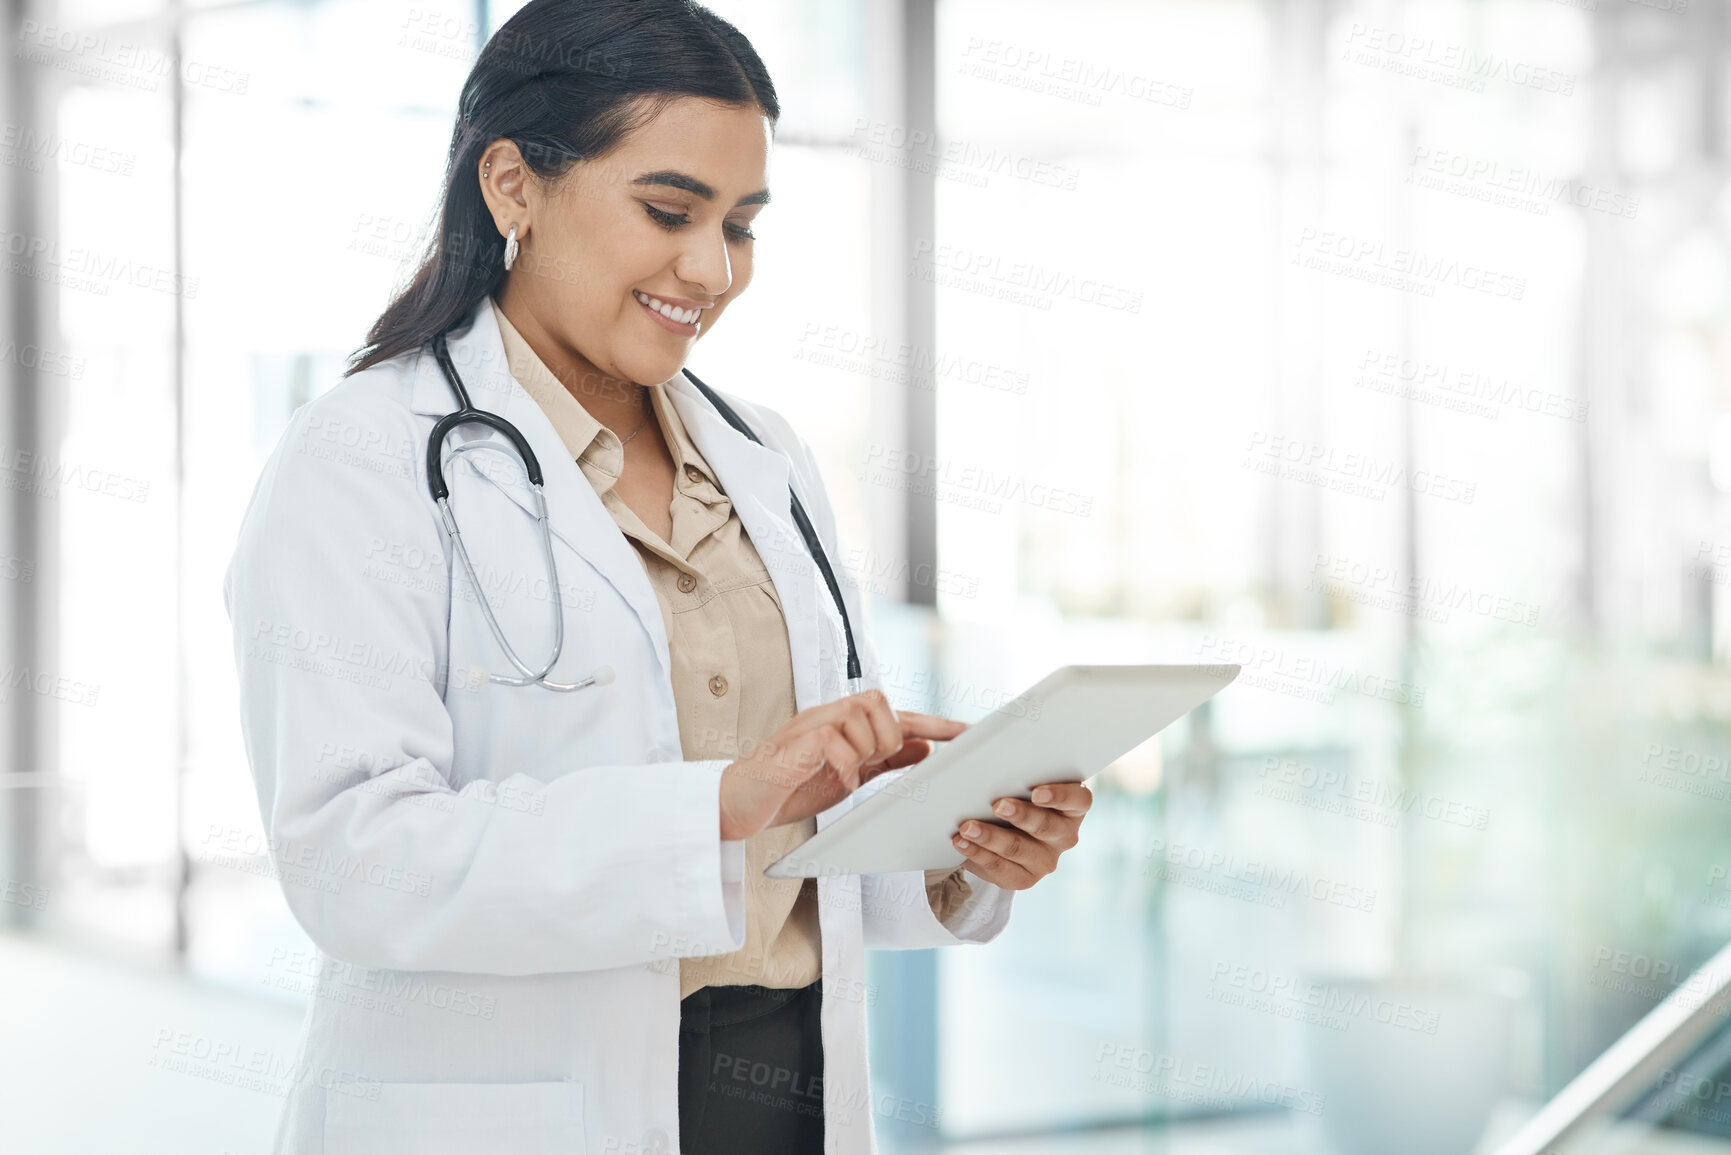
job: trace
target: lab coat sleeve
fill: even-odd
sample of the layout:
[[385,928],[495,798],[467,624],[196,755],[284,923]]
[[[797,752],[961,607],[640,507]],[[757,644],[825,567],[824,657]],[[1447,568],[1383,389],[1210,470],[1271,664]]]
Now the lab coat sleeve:
[[[326,955],[362,966],[514,975],[612,968],[736,950],[744,941],[744,843],[719,839],[720,760],[570,767],[538,764],[499,768],[491,781],[451,787],[454,729],[444,703],[448,602],[443,580],[406,584],[368,576],[367,562],[383,548],[443,559],[444,534],[425,486],[421,424],[405,406],[355,377],[298,410],[256,484],[225,579],[224,594],[233,629],[245,745],[254,776],[270,857],[294,917]],[[206,839],[218,853],[235,835],[216,827]]]
[[[865,945],[869,949],[910,949],[989,941],[999,935],[1009,918],[1013,893],[970,873],[965,875],[971,894],[941,923],[928,898],[925,872],[918,870],[861,875],[861,905]],[[839,546],[836,523],[814,454],[806,443],[778,413],[760,408],[764,426],[773,431],[796,465],[794,472],[802,499],[835,570],[848,611],[861,664],[863,687],[884,688],[858,580],[846,563],[847,555]]]

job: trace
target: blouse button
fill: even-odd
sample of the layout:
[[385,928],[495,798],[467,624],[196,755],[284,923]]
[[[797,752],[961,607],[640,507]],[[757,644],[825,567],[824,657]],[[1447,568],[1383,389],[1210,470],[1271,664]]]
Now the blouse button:
[[726,694],[728,687],[728,682],[722,675],[715,675],[709,681],[709,688],[714,696],[721,697]]
[[688,463],[685,467],[685,473],[688,479],[695,483],[703,480],[703,473],[694,465]]
[[693,576],[687,573],[682,573],[678,578],[676,584],[680,592],[689,594],[696,588],[697,582]]

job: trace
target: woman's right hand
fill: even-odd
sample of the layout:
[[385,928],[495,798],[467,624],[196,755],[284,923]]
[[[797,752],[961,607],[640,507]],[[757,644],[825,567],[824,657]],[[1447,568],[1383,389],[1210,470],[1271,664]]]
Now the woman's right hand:
[[722,840],[742,840],[767,827],[802,820],[830,807],[877,774],[917,763],[930,754],[932,740],[950,740],[965,730],[968,724],[922,713],[893,710],[883,692],[873,689],[805,710],[723,771],[720,786],[720,824]]

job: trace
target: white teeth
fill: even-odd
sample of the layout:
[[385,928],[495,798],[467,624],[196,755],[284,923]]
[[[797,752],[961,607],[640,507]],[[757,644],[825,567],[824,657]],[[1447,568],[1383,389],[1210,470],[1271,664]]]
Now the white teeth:
[[658,299],[638,291],[633,291],[636,298],[652,309],[678,323],[690,324],[696,322],[701,314],[701,309],[680,309],[665,303]]

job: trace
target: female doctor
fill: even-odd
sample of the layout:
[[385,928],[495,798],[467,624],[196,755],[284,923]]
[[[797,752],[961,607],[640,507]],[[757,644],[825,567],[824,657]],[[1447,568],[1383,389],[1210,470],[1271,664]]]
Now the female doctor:
[[[724,397],[748,437],[682,369],[693,347],[749,285],[778,98],[758,54],[735,28],[687,0],[531,0],[485,46],[464,86],[443,189],[440,229],[414,279],[387,307],[341,383],[296,412],[256,485],[224,584],[239,666],[244,735],[272,856],[291,910],[317,947],[317,982],[275,1151],[334,1155],[818,1153],[862,1155],[873,1150],[863,951],[989,941],[1006,925],[1012,894],[1051,872],[1090,805],[1086,786],[1052,783],[957,830],[958,869],[772,881],[762,868],[848,808],[861,782],[918,761],[962,724],[891,707],[881,691],[854,584],[827,576],[800,523],[836,558],[834,518],[810,449],[773,410]],[[855,647],[868,689],[851,694],[843,680]]]

